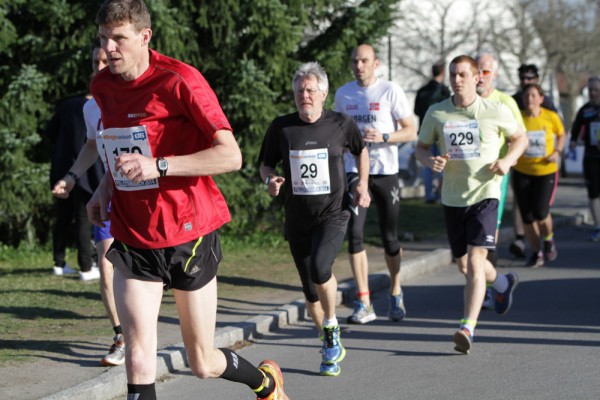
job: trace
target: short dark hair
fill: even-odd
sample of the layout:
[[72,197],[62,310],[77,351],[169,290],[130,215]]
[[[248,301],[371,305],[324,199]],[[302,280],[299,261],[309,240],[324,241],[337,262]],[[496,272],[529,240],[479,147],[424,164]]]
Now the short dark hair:
[[135,28],[138,32],[144,29],[151,29],[151,18],[146,5],[143,0],[107,0],[102,3],[97,14],[95,22],[99,25],[124,24],[129,23],[133,24]]
[[534,64],[522,64],[518,69],[519,76],[521,76],[527,73],[531,73],[532,74],[537,78],[539,77],[538,70],[537,66]]
[[442,61],[441,61],[432,65],[431,69],[432,73],[432,76],[435,77],[439,76],[443,71],[444,73],[445,63]]

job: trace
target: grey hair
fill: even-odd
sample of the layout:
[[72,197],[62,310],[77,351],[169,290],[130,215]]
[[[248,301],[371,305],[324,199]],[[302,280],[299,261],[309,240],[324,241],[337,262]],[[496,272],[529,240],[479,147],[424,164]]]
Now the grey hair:
[[588,86],[590,86],[596,83],[600,82],[600,77],[598,76],[592,76],[588,78]]
[[497,72],[499,68],[499,64],[498,59],[494,54],[490,53],[480,53],[482,54],[478,54],[475,59],[476,59],[477,63],[479,64],[480,59],[486,56],[491,58],[492,60],[492,67],[494,72]]
[[323,67],[317,62],[308,62],[301,65],[296,71],[292,80],[292,88],[295,93],[296,91],[296,86],[299,81],[305,78],[313,76],[317,79],[318,86],[319,90],[324,92],[328,91],[329,84],[327,75]]

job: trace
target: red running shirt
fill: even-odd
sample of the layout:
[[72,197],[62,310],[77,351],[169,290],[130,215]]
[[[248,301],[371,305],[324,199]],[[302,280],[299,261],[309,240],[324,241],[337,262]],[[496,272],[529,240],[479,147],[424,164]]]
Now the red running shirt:
[[[216,96],[202,75],[193,67],[149,49],[150,53],[150,65],[143,75],[132,81],[126,81],[106,68],[95,77],[92,83],[92,93],[101,110],[104,128],[122,128],[145,125],[148,135],[148,140],[153,157],[166,157],[191,154],[211,147],[216,131],[223,129],[232,130],[220,106]],[[149,249],[171,247],[188,242],[215,230],[232,219],[226,202],[211,176],[193,177],[167,177],[159,178],[159,188],[131,191],[124,191],[114,188],[111,208],[111,234],[117,239],[130,246]],[[114,162],[114,154],[107,157],[110,162]]]

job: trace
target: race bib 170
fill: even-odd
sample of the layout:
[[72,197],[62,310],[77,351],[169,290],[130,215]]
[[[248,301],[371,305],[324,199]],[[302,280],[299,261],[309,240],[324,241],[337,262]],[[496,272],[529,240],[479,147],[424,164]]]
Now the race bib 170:
[[141,154],[147,157],[153,157],[145,125],[126,128],[108,128],[98,133],[98,136],[102,138],[104,144],[105,158],[106,158],[117,189],[127,191],[143,190],[153,188],[159,188],[158,179],[153,179],[136,183],[115,170],[115,158],[124,153],[136,153]]

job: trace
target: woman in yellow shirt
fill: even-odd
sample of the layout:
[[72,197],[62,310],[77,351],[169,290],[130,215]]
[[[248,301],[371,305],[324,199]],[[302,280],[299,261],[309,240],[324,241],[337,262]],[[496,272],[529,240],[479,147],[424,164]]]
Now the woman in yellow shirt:
[[[544,265],[544,260],[552,261],[557,258],[557,253],[553,238],[552,220],[549,210],[552,203],[558,182],[558,162],[565,145],[566,136],[563,124],[557,113],[541,107],[544,97],[543,89],[537,84],[529,84],[524,87],[523,96],[525,107],[522,114],[529,141],[528,149],[520,158],[514,168],[512,175],[515,195],[522,217],[525,229],[525,234],[531,248],[532,253],[527,263],[529,267],[538,267]],[[543,238],[543,249],[540,243]]]

